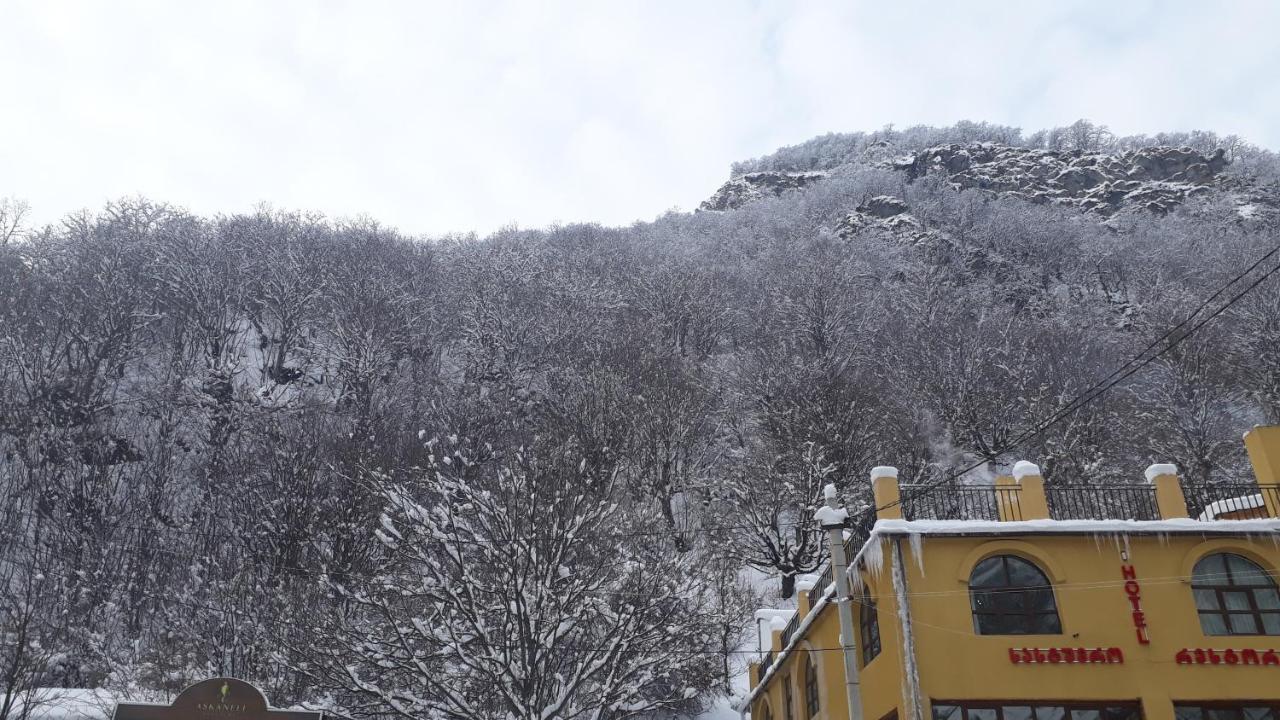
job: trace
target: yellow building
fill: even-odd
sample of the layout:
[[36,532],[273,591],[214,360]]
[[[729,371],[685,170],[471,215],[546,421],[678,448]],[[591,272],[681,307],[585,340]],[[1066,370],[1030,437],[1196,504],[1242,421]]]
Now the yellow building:
[[[751,667],[751,692],[743,707],[756,720],[1138,720],[1280,720],[1280,519],[1280,427],[1266,427],[1245,435],[1257,483],[1200,487],[1180,483],[1173,466],[1152,465],[1143,484],[1121,487],[1046,487],[1036,466],[1023,462],[993,487],[960,486],[932,492],[899,484],[892,467],[872,471],[878,516],[873,528],[846,541],[853,639],[842,647],[837,595],[830,572],[801,581],[795,615],[773,619],[772,649]],[[857,669],[851,677],[844,672],[847,657]],[[849,697],[859,698],[858,712],[850,713]]]

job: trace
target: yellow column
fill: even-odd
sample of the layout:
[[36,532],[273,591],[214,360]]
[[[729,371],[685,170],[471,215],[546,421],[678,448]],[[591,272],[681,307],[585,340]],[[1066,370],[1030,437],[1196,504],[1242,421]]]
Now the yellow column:
[[1145,474],[1146,480],[1154,487],[1157,505],[1161,519],[1188,518],[1185,498],[1177,474],[1176,466],[1169,464],[1153,464],[1146,469]]
[[1273,518],[1280,517],[1280,426],[1256,426],[1244,435],[1244,441],[1267,511],[1268,516]]
[[1021,519],[1026,520],[1047,519],[1051,517],[1047,501],[1042,474],[1038,465],[1025,461],[1020,461],[1013,467],[1014,479],[1019,487],[1017,498],[1020,508]]
[[797,577],[796,586],[797,611],[802,622],[812,609],[809,600],[809,591],[815,587],[817,579],[815,575],[806,574]]
[[1172,702],[1168,695],[1156,694],[1144,694],[1141,698],[1143,720],[1176,720]]
[[749,688],[753,689],[759,685],[760,675],[760,666],[758,662],[753,661],[748,663],[749,681]]
[[898,469],[890,466],[879,466],[872,469],[871,474],[874,501],[876,506],[878,519],[903,519],[898,480]]

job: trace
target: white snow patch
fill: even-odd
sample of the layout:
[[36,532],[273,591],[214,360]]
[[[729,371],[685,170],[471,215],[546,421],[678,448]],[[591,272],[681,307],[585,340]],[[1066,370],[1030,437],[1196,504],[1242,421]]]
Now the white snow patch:
[[1253,510],[1266,507],[1262,493],[1233,498],[1228,498],[1210,503],[1200,514],[1196,520],[1201,521],[1215,520],[1219,515],[1246,510]]
[[1012,472],[1015,479],[1019,481],[1028,476],[1041,476],[1041,470],[1037,464],[1027,461],[1018,461],[1014,466]]
[[1157,477],[1163,475],[1177,475],[1177,468],[1175,464],[1162,463],[1150,465],[1144,472],[1144,476],[1148,482],[1152,482]]
[[1260,534],[1280,532],[1280,519],[1216,520],[1198,520],[1187,518],[1161,520],[1059,520],[1045,519],[1013,521],[967,520],[878,520],[868,540],[868,545],[879,537],[889,534],[909,534],[914,533],[952,535],[986,534],[1091,533],[1102,535],[1127,533]]
[[873,480],[883,477],[895,479],[899,478],[899,469],[893,466],[876,466],[871,469],[870,478]]
[[848,516],[847,510],[840,508],[834,508],[823,506],[816,511],[814,517],[822,528],[834,527],[842,526]]

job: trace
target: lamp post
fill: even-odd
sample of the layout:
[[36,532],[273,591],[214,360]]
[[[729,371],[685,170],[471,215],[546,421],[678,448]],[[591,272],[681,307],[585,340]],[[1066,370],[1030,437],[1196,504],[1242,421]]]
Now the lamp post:
[[825,506],[818,509],[814,517],[827,534],[830,550],[832,575],[836,590],[836,599],[841,631],[841,643],[845,669],[845,681],[850,720],[862,720],[862,712],[854,630],[847,562],[845,552],[843,532],[848,513],[844,508],[839,507],[834,484],[824,486]]

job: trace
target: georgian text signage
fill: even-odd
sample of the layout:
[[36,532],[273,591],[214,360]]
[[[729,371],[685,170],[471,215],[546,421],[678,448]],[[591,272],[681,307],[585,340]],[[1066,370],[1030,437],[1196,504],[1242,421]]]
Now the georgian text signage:
[[1012,664],[1118,664],[1123,663],[1123,652],[1119,647],[1099,648],[1053,647],[1055,648],[1009,648],[1009,659]]
[[171,705],[140,703],[117,703],[112,720],[323,720],[323,712],[279,710],[271,709],[261,691],[246,682],[232,678],[214,678],[193,685],[182,691]]
[[1241,649],[1183,648],[1175,656],[1175,664],[1216,665],[1236,666],[1241,665],[1259,665],[1280,667],[1280,654],[1275,650]]

